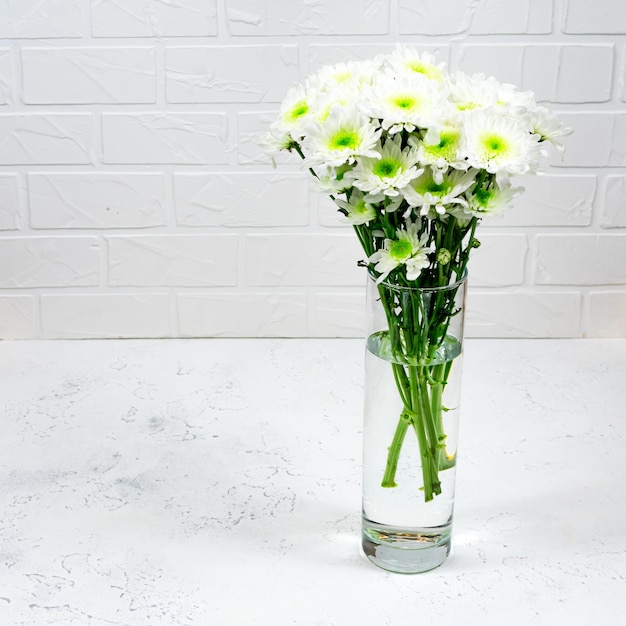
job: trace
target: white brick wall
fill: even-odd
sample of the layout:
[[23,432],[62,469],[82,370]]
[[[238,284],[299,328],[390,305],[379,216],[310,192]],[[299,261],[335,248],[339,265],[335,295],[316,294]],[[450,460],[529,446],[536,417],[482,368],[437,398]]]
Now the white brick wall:
[[478,234],[482,242],[471,266],[467,335],[494,337],[626,337],[626,3],[622,0],[361,0],[342,3],[331,0],[176,0],[0,0],[0,338],[262,336],[360,336],[363,330],[364,273],[355,264],[362,256],[355,238],[330,201],[317,192],[295,158],[281,154],[275,171],[254,140],[275,119],[278,104],[289,87],[323,64],[390,51],[396,41],[419,46],[456,68],[486,72],[535,92],[576,132],[565,140],[566,155],[554,154],[542,175],[520,181],[527,189],[508,214],[484,224]]
[[95,48],[23,48],[21,52],[22,82],[22,98],[26,104],[75,104],[108,103],[126,104],[137,103],[154,103],[156,96],[156,74],[155,49],[142,47],[128,48]]
[[614,44],[581,44],[577,45],[524,43],[526,44],[469,44],[462,49],[459,60],[462,68],[468,72],[481,72],[493,75],[501,81],[515,84],[524,89],[533,91],[537,99],[557,103],[585,103],[606,102],[611,98],[614,72],[613,66]]
[[109,37],[114,38],[133,37],[194,36],[199,37],[217,35],[216,8],[216,0],[178,0],[174,2],[164,2],[160,0],[91,0],[91,31],[94,37]]
[[296,46],[236,46],[191,47],[171,48],[166,51],[166,88],[168,101],[172,103],[215,103],[248,102],[253,103],[280,102],[285,93],[298,79],[298,50]]

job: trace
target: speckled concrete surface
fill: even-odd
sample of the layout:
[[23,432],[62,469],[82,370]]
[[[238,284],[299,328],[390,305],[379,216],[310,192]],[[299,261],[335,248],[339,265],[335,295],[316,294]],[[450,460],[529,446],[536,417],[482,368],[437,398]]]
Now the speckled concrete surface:
[[626,607],[626,494],[624,478],[626,340],[470,340],[466,344],[459,467],[453,554],[441,568],[418,576],[394,575],[375,568],[359,552],[363,342],[355,339],[46,341],[0,343],[0,622],[8,626],[300,625],[499,625],[621,623]]

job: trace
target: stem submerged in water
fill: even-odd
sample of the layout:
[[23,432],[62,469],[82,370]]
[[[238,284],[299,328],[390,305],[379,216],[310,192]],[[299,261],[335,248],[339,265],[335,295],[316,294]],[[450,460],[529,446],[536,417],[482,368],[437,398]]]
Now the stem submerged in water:
[[[388,452],[386,467],[381,486],[388,488],[397,486],[395,479],[400,454],[408,426],[413,426],[418,442],[422,466],[423,486],[425,501],[429,501],[442,492],[438,471],[454,467],[454,457],[449,457],[446,453],[442,398],[442,391],[446,381],[440,377],[444,372],[449,373],[450,367],[445,364],[430,366],[404,366],[393,363],[395,382],[404,405]],[[398,374],[398,369],[402,369],[402,375]]]
[[386,464],[381,486],[387,488],[397,487],[396,476],[401,452],[407,431],[411,426],[418,441],[423,484],[422,489],[425,502],[430,501],[442,492],[440,472],[455,466],[456,454],[447,454],[446,439],[444,393],[452,366],[452,359],[459,355],[451,353],[448,333],[451,321],[460,310],[456,300],[456,294],[460,284],[452,285],[450,289],[413,290],[402,287],[394,292],[394,287],[380,284],[377,290],[387,319],[389,348],[393,376],[402,407],[392,440],[387,450]]

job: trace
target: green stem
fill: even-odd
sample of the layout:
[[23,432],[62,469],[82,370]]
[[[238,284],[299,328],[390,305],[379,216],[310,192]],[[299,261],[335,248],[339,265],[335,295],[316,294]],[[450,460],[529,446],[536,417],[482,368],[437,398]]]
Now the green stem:
[[433,366],[432,371],[432,377],[435,383],[431,383],[431,401],[432,413],[437,433],[438,451],[438,464],[440,470],[449,469],[455,465],[455,455],[448,456],[446,446],[446,435],[444,425],[443,416],[444,408],[442,404],[443,394],[450,369],[450,362]]
[[406,433],[411,422],[410,410],[410,399],[407,393],[408,380],[405,372],[403,366],[397,363],[391,363],[395,383],[405,409],[401,413],[394,435],[392,442],[388,449],[388,453],[385,472],[380,486],[387,488],[397,486],[395,479],[399,457],[402,446]]
[[395,477],[400,453],[406,433],[411,422],[411,418],[407,412],[403,411],[398,422],[391,444],[388,449],[388,454],[386,466],[381,486],[385,488],[391,488],[396,487]]
[[437,458],[435,444],[435,433],[429,406],[427,384],[420,367],[409,366],[409,375],[412,404],[414,412],[413,417],[414,427],[418,440],[422,465],[423,484],[425,501],[431,501],[433,497],[441,492],[438,476]]

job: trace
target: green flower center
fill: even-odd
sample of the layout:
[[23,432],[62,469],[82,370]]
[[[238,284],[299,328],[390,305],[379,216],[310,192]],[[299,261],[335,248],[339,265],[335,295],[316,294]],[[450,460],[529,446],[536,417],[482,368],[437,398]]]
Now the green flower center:
[[434,181],[429,181],[425,186],[425,190],[433,194],[437,195],[441,195],[445,191],[445,187],[443,183],[439,184]]
[[397,261],[402,261],[410,257],[412,250],[412,246],[410,242],[405,239],[393,241],[389,249],[389,254],[391,258]]
[[309,112],[309,107],[305,100],[301,100],[295,104],[287,114],[287,118],[291,121],[295,121]]
[[392,102],[395,107],[405,110],[414,109],[418,101],[414,97],[406,95],[401,95],[393,98]]
[[455,129],[453,130],[445,131],[441,132],[439,144],[433,145],[425,145],[424,148],[427,153],[436,157],[441,157],[448,161],[454,160],[456,157],[459,138],[459,131]]
[[486,189],[480,188],[475,191],[474,194],[477,204],[483,208],[487,206],[492,196],[492,192]]
[[339,72],[334,75],[334,78],[336,82],[340,84],[348,82],[351,79],[352,75],[349,71],[342,71],[344,72]]
[[393,177],[397,174],[400,169],[402,165],[399,161],[392,159],[386,158],[382,158],[376,162],[373,168],[373,172],[377,177],[382,178],[389,178]]
[[429,194],[440,198],[446,195],[450,189],[450,185],[444,181],[443,183],[437,183],[431,179],[427,179],[422,182],[417,186],[415,188],[416,192],[422,196]]
[[366,213],[369,210],[368,207],[362,199],[352,206],[352,208],[353,212],[357,214],[362,215]]
[[419,61],[411,61],[406,64],[407,68],[416,73],[418,73],[432,79],[438,79],[442,77],[439,71],[435,66],[428,64],[423,63]]
[[486,158],[491,160],[500,157],[506,156],[510,150],[510,147],[507,141],[502,137],[494,133],[487,133],[482,136],[481,141],[482,147]]
[[341,129],[331,136],[329,143],[329,147],[332,149],[355,149],[359,144],[359,134],[353,130]]
[[472,110],[480,106],[476,103],[469,101],[466,102],[460,102],[456,104],[456,107],[459,111],[463,111]]

